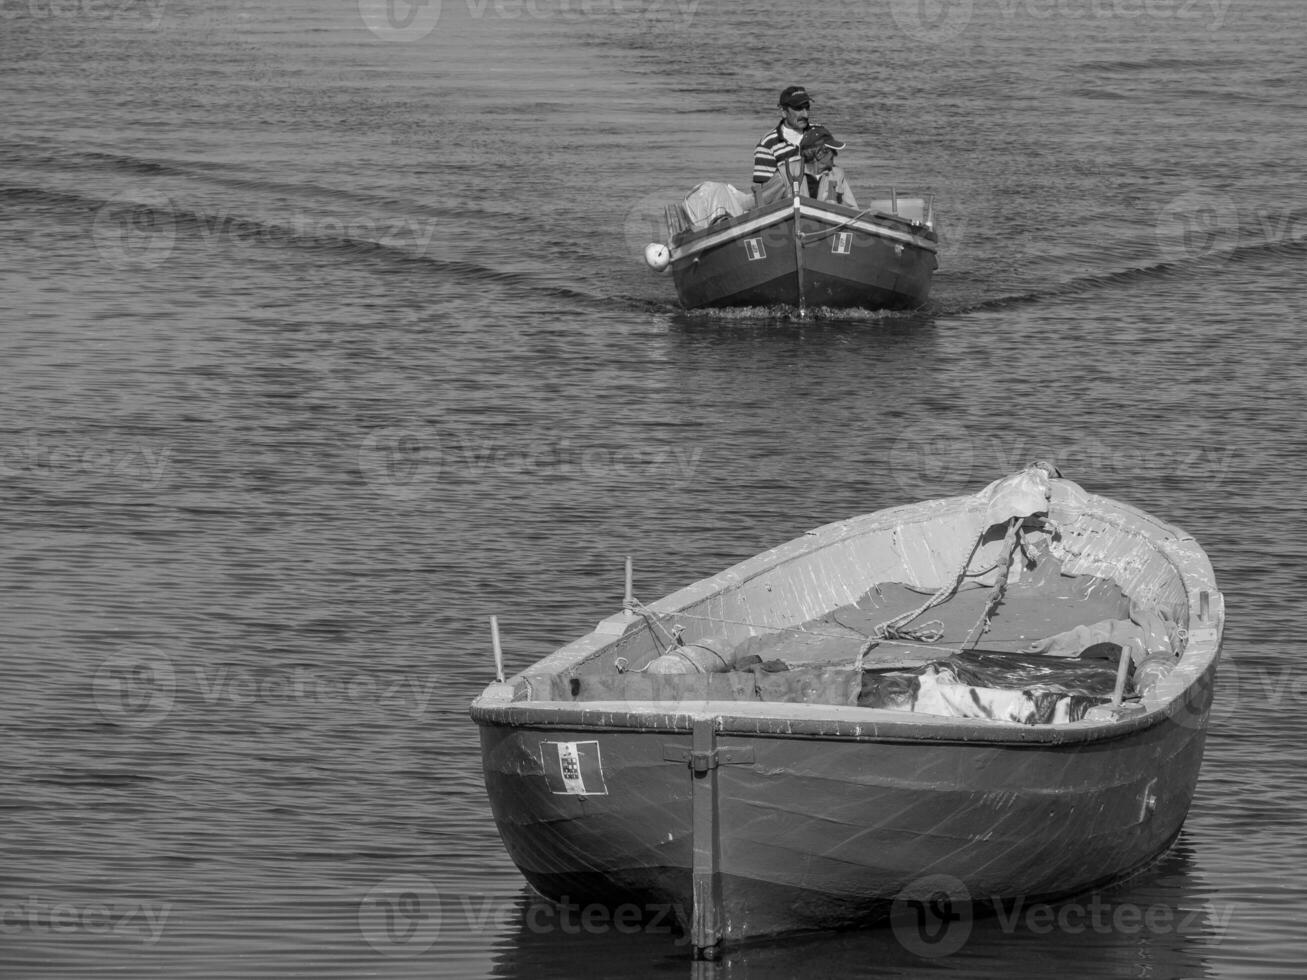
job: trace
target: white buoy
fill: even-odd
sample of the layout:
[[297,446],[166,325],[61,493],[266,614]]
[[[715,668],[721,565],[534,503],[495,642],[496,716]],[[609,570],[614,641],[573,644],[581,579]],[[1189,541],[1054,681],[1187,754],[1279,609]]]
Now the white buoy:
[[665,271],[670,263],[670,252],[666,245],[659,243],[650,243],[645,247],[644,254],[645,261],[651,269],[660,272]]

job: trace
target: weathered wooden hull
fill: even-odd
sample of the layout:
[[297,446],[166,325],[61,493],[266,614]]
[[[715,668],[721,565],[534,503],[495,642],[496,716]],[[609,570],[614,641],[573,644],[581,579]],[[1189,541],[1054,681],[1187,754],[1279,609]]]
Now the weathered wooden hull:
[[[472,707],[480,727],[487,791],[505,847],[532,886],[557,901],[670,907],[700,955],[709,956],[722,944],[792,932],[867,924],[883,918],[922,881],[943,875],[952,901],[981,903],[1072,895],[1128,874],[1162,854],[1183,825],[1199,772],[1219,653],[1223,608],[1206,556],[1182,533],[1064,482],[1059,516],[1072,539],[1102,530],[1106,544],[1088,543],[1077,561],[1091,569],[1127,568],[1131,590],[1170,603],[1187,614],[1187,648],[1169,677],[1129,710],[1068,724],[1014,725],[829,704],[785,704],[703,699],[591,701],[568,700],[565,665],[640,659],[645,623],[620,615],[507,683],[492,685]],[[862,584],[846,580],[855,567],[874,582],[882,536],[900,549],[947,568],[954,556],[928,537],[940,519],[965,522],[976,516],[962,497],[830,525],[653,604],[665,610],[712,611],[721,627],[770,610],[777,621],[799,621]],[[936,575],[914,558],[923,579]]]
[[798,210],[789,200],[672,239],[671,270],[683,307],[775,306],[892,309],[918,308],[926,303],[936,265],[936,234],[924,223],[885,213],[869,213],[835,204],[802,199]]
[[[695,792],[710,792],[722,937],[725,941],[872,922],[885,916],[896,896],[927,875],[945,874],[959,881],[972,902],[1075,894],[1128,873],[1157,857],[1181,829],[1199,772],[1211,683],[1197,685],[1178,715],[1107,738],[1056,743],[950,742],[890,733],[886,742],[848,733],[842,737],[716,733],[715,750],[741,758],[698,774],[670,750],[692,746],[694,715],[676,715],[662,731],[613,732],[610,725],[553,730],[486,724],[481,729],[487,788],[505,846],[529,882],[546,896],[563,901],[670,905],[689,931],[694,916]],[[551,763],[549,743],[596,741],[606,790],[605,795],[550,794],[544,770]]]

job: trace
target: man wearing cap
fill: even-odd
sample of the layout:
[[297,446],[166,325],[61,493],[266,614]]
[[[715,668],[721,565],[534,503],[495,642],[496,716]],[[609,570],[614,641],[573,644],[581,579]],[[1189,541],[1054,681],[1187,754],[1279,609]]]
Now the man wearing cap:
[[752,180],[755,185],[766,184],[777,171],[780,164],[799,155],[799,145],[809,124],[810,97],[803,86],[789,86],[781,92],[778,105],[783,117],[775,128],[764,135],[755,148]]
[[826,127],[817,125],[809,128],[802,137],[800,144],[808,195],[820,201],[830,201],[856,208],[857,204],[843,170],[834,163],[838,152],[847,145],[838,141]]
[[843,170],[835,164],[836,153],[847,145],[839,142],[825,126],[815,125],[807,129],[801,138],[797,153],[783,160],[778,166],[776,173],[764,184],[754,186],[755,208],[790,199],[795,192],[795,184],[800,195],[820,201],[834,202],[857,208],[857,202],[849,186]]

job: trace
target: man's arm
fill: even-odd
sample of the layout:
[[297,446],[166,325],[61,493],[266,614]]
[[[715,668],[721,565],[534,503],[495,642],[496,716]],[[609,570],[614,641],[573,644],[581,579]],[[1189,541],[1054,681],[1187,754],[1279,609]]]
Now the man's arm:
[[755,149],[752,181],[756,184],[765,184],[778,169],[776,157],[764,141],[759,143]]

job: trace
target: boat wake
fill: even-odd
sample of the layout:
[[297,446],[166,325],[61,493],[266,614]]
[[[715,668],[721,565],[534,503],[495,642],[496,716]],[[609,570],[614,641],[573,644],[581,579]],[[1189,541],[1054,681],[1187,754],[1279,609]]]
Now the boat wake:
[[[1307,240],[1274,241],[1263,240],[1233,246],[1183,260],[1157,262],[1111,272],[1082,275],[1044,288],[974,300],[950,301],[945,297],[933,298],[923,312],[941,316],[1001,310],[1145,283],[1209,276],[1228,264],[1251,261],[1270,255],[1301,255],[1307,252]],[[938,278],[942,293],[947,293],[948,275],[942,273]]]

